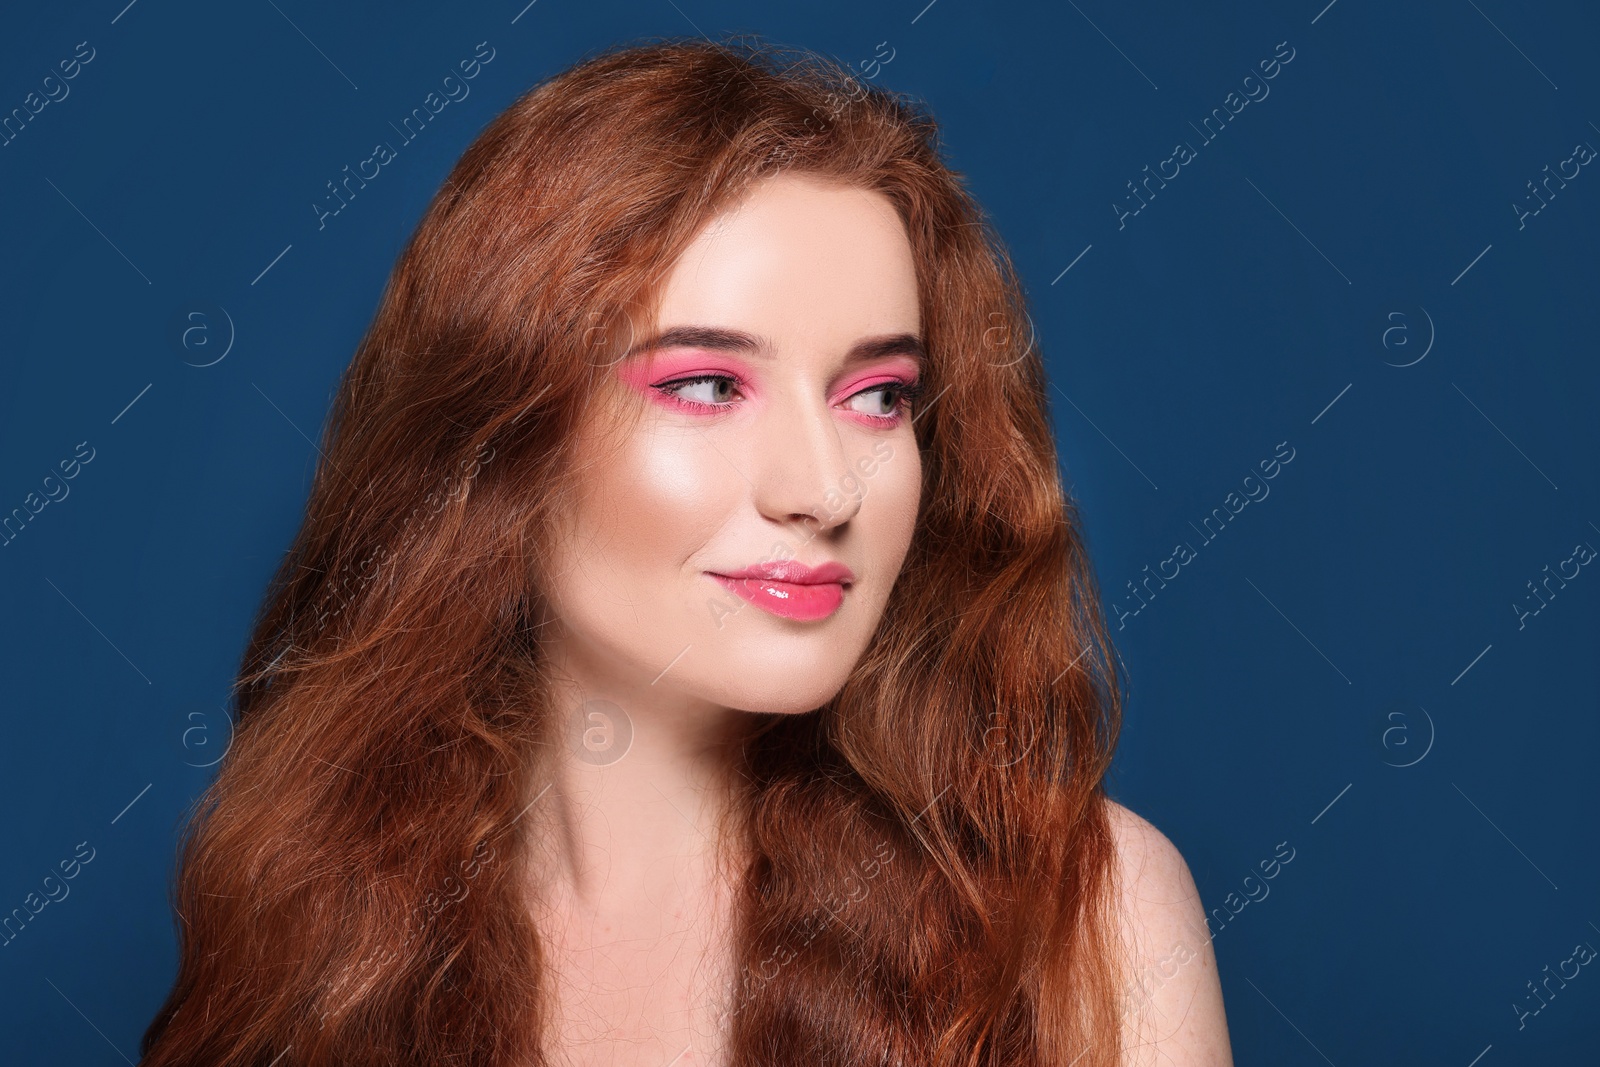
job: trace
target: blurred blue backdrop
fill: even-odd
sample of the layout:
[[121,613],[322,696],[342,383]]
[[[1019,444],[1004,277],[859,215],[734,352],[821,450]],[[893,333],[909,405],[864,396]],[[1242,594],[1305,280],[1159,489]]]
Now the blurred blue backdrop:
[[[1592,6],[1479,0],[1131,5],[856,1],[773,6],[738,0],[461,3],[113,0],[72,6],[6,5],[0,49],[0,461],[0,538],[3,843],[0,915],[40,900],[46,875],[73,869],[67,894],[7,931],[0,946],[0,1031],[6,1063],[128,1063],[176,968],[167,892],[177,829],[229,742],[225,697],[264,584],[297,527],[329,402],[404,240],[460,152],[515,95],[601,47],[642,36],[750,32],[833,55],[933,107],[949,151],[1015,254],[1049,370],[1064,477],[1081,505],[1132,695],[1111,791],[1180,846],[1208,908],[1239,1063],[1511,1065],[1593,1055],[1600,1028],[1600,976],[1546,982],[1582,943],[1600,947],[1596,659],[1600,582],[1587,565],[1600,541],[1596,420],[1600,102]],[[334,216],[312,207],[407,114],[473,53],[493,52],[475,80]],[[1270,882],[1246,877],[1288,854]]]

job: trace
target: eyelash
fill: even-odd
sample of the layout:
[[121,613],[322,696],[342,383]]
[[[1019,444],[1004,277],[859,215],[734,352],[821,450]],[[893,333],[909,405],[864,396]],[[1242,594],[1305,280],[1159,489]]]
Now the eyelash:
[[[899,378],[877,383],[852,395],[848,400],[867,393],[888,389],[897,390],[898,398],[893,415],[880,415],[858,411],[854,413],[885,426],[897,425],[916,398],[922,395],[924,387],[920,381],[907,382]],[[671,397],[677,403],[692,411],[713,414],[729,410],[730,404],[709,404],[677,396],[675,390],[691,385],[709,381],[729,381],[736,387],[742,384],[735,376],[723,374],[704,374],[663,382],[652,387]]]

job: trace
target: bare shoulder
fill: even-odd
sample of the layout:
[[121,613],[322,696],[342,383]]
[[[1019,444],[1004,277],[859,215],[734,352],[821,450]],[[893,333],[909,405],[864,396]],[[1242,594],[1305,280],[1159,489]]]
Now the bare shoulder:
[[1232,1061],[1218,970],[1198,891],[1186,861],[1173,843],[1148,821],[1117,802],[1107,801],[1116,848],[1119,889],[1118,925],[1127,967],[1122,1033],[1125,1067],[1161,1064],[1165,1067],[1231,1067]]

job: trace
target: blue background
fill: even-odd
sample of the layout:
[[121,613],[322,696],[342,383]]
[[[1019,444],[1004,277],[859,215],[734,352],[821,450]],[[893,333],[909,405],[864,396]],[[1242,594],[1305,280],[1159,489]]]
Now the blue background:
[[[1111,791],[1179,845],[1211,910],[1233,1044],[1239,1063],[1511,1065],[1593,1054],[1600,1027],[1600,977],[1587,967],[1535,1016],[1527,985],[1600,936],[1596,818],[1598,576],[1587,566],[1538,611],[1528,585],[1600,537],[1595,435],[1599,176],[1587,165],[1540,212],[1527,184],[1600,138],[1595,13],[1583,4],[1515,5],[1502,0],[1166,5],[881,2],[761,4],[696,0],[447,4],[112,1],[41,12],[11,4],[0,37],[0,113],[8,113],[85,39],[95,58],[0,151],[0,514],[10,514],[83,441],[94,457],[0,552],[0,796],[5,814],[0,913],[9,914],[83,840],[96,851],[74,881],[0,951],[0,1029],[7,1063],[116,1064],[130,1059],[176,968],[167,892],[176,831],[230,739],[223,703],[263,587],[298,523],[331,397],[405,238],[460,152],[514,96],[598,48],[643,36],[751,31],[857,63],[891,54],[875,80],[930,103],[950,152],[1016,256],[1048,366],[1065,479],[1080,503],[1132,695]],[[319,230],[312,205],[484,40],[496,57],[357,198]],[[1209,144],[1194,128],[1283,43],[1295,56]],[[1196,529],[1284,441],[1295,457],[1209,542]],[[1129,186],[1182,141],[1196,154],[1136,215]],[[1128,587],[1182,542],[1196,555],[1143,607]],[[1236,915],[1247,877],[1283,843],[1295,857]],[[203,328],[184,346],[172,325],[199,309]]]

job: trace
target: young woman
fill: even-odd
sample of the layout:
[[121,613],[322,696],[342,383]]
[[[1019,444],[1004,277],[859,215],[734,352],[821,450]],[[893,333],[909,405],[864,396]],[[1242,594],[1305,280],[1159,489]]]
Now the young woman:
[[1230,1063],[1219,983],[1196,891],[1182,858],[1157,830],[1104,795],[1122,698],[1075,512],[1061,485],[1046,406],[1046,381],[1008,257],[939,151],[927,114],[817,58],[740,42],[670,41],[595,56],[515,101],[463,155],[405,250],[337,397],[304,524],[268,595],[239,675],[237,738],[186,839],[177,898],[182,967],[143,1044],[145,1065],[247,1065],[1095,1065]]

